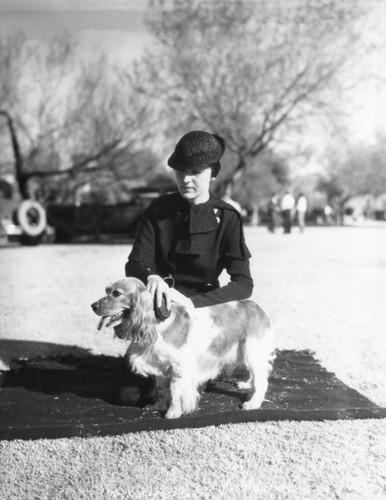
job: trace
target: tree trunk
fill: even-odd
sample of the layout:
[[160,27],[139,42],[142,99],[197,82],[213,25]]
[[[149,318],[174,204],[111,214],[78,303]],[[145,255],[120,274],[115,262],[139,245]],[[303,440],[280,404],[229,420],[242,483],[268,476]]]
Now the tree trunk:
[[105,170],[106,166],[97,166],[89,167],[90,163],[95,162],[112,152],[118,147],[121,142],[121,138],[115,139],[110,143],[101,147],[101,149],[95,153],[72,165],[68,168],[61,170],[44,171],[36,170],[26,172],[23,158],[14,122],[10,114],[6,111],[0,109],[0,115],[5,116],[10,135],[15,164],[15,173],[16,181],[18,185],[19,191],[23,199],[30,199],[30,193],[28,187],[28,182],[31,177],[44,178],[60,175],[69,175],[88,167],[87,171]]
[[5,116],[10,135],[15,164],[16,180],[19,190],[20,194],[24,200],[29,198],[28,185],[28,176],[25,175],[24,170],[24,164],[18,139],[13,120],[11,116],[8,112],[4,110],[0,110],[0,115]]
[[239,161],[232,171],[225,177],[217,182],[215,188],[215,194],[220,197],[224,197],[227,193],[231,198],[232,196],[234,186],[237,181],[241,176],[246,167],[246,163],[244,158],[239,158]]

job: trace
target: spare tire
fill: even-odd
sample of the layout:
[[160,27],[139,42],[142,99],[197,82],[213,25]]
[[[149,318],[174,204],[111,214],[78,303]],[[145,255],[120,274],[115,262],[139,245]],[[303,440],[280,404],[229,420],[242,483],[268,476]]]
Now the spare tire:
[[46,231],[47,221],[45,209],[37,202],[33,200],[24,200],[20,205],[17,210],[17,221],[23,232],[23,233],[29,237],[35,238],[40,236]]

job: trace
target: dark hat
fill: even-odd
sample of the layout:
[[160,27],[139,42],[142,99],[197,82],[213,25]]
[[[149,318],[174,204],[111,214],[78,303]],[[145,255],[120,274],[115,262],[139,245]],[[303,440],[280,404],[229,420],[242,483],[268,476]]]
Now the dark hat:
[[203,169],[216,166],[214,176],[216,176],[220,167],[219,161],[225,150],[225,142],[223,138],[217,135],[202,131],[191,131],[183,136],[177,143],[174,151],[168,160],[168,164],[172,169],[183,171],[189,169]]

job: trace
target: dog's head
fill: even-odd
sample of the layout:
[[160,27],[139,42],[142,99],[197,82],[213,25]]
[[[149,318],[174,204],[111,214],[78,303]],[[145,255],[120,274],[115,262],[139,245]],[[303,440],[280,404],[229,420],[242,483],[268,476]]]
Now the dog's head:
[[97,329],[99,330],[105,327],[113,327],[116,335],[121,339],[131,340],[140,343],[150,342],[154,341],[156,336],[152,297],[142,282],[135,278],[123,278],[112,283],[106,287],[106,295],[95,302],[91,306],[94,312],[98,315],[102,317],[98,324]]

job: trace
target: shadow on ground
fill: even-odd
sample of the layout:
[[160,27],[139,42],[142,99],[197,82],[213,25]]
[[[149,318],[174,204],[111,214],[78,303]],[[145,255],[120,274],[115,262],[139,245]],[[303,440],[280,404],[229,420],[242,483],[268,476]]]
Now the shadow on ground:
[[25,360],[28,365],[28,360],[48,358],[73,356],[79,358],[83,358],[90,355],[92,351],[73,345],[65,345],[47,342],[30,341],[6,339],[0,339],[0,368],[2,366],[9,368],[19,368],[21,364],[21,360]]

